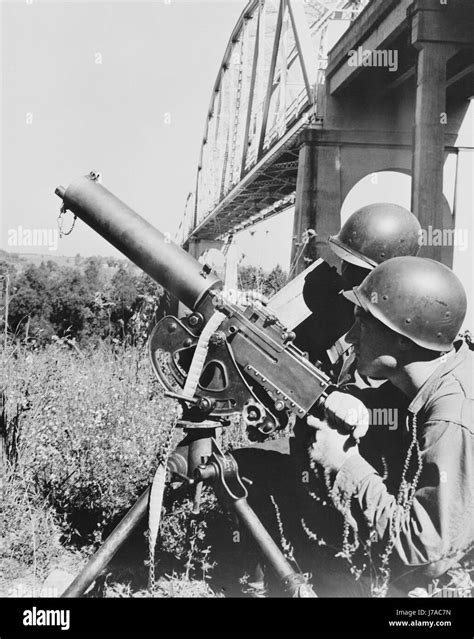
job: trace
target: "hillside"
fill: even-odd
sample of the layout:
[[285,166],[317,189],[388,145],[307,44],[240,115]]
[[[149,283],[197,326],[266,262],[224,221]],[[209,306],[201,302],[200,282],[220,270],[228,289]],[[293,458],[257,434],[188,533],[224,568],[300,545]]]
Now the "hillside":
[[[50,261],[56,264],[60,267],[76,267],[83,269],[91,258],[82,257],[81,255],[69,256],[59,255],[53,252],[39,253],[19,253],[11,252],[0,249],[0,260],[14,265],[20,271],[28,265],[32,264],[38,266],[42,263],[46,263]],[[111,257],[94,256],[94,260],[98,261],[102,267],[111,267],[115,270],[120,264],[128,263],[128,260]]]

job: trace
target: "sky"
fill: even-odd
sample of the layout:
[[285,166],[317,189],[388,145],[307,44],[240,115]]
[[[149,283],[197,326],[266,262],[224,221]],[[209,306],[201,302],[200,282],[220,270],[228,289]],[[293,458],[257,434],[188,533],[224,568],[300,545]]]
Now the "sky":
[[[206,117],[215,80],[230,35],[247,0],[150,0],[143,2],[116,0],[104,2],[20,0],[0,1],[2,30],[1,101],[2,146],[0,171],[1,189],[0,248],[15,252],[67,255],[118,255],[117,251],[79,219],[72,233],[57,241],[57,218],[61,202],[53,191],[58,184],[66,185],[91,170],[100,171],[104,185],[171,238],[181,221],[188,192],[193,189]],[[294,211],[290,209],[235,236],[230,252],[240,264],[253,264],[269,270],[277,264],[289,270]],[[342,211],[342,219],[367,201],[366,187],[348,196]],[[400,193],[399,183],[380,181],[378,191],[370,184],[374,201],[391,188]],[[28,245],[27,229],[47,231],[39,246]],[[64,220],[64,228],[69,229],[72,219],[70,212]],[[403,188],[409,198],[409,185]]]
[[[47,253],[52,246],[28,246],[24,229],[56,230],[60,201],[53,191],[58,184],[66,185],[93,170],[101,172],[103,184],[163,232],[174,234],[183,214],[186,198],[194,183],[206,116],[215,79],[231,32],[247,0],[153,0],[145,2],[115,0],[108,2],[18,0],[0,1],[2,35],[1,94],[1,209],[0,248],[15,252]],[[60,255],[117,255],[116,250],[78,219],[73,232],[60,240],[55,252]],[[267,230],[264,224],[256,232],[243,234],[239,247],[251,261],[253,253],[257,265],[270,266],[273,258],[268,263],[254,239]],[[273,223],[275,239],[284,246],[282,262],[288,261],[291,238],[292,213],[283,226]],[[67,229],[71,221],[69,216],[63,223]]]
[[[68,255],[118,255],[117,251],[79,219],[72,233],[56,242],[49,241],[56,229],[61,200],[53,193],[58,184],[66,185],[92,170],[100,172],[105,186],[163,232],[173,236],[181,220],[189,191],[194,188],[200,148],[212,90],[230,34],[248,0],[167,0],[88,2],[80,0],[0,0],[1,42],[0,248],[14,252]],[[293,219],[292,209],[237,235],[231,249],[237,261],[269,269],[278,264],[289,270]],[[368,176],[348,194],[341,211],[341,221],[360,206],[376,201],[393,201],[409,207],[410,187],[408,176],[393,174]],[[48,242],[30,247],[24,232],[36,229],[47,232]],[[445,193],[453,208],[454,182]],[[73,216],[67,215],[63,227],[69,228]]]

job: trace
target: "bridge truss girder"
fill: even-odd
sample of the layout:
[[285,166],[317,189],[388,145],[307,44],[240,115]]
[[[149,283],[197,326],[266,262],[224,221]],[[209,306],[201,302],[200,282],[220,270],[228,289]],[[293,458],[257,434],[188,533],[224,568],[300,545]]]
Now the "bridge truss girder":
[[[240,223],[281,200],[285,203],[289,195],[295,191],[297,166],[296,155],[288,150],[288,142],[295,139],[296,128],[300,130],[316,118],[318,89],[324,82],[324,70],[331,41],[330,32],[335,23],[347,26],[369,0],[338,0],[250,0],[232,33],[213,89],[202,143],[194,192],[187,202],[184,221],[181,226],[179,241],[186,242],[191,236],[214,237],[221,229],[223,233],[231,232],[234,223]],[[280,166],[290,162],[290,167]]]

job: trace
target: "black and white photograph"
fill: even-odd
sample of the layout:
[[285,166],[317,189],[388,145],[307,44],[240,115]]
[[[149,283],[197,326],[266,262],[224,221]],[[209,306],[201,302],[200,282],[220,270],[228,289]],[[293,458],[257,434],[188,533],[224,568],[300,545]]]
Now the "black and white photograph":
[[1,0],[0,313],[0,636],[83,632],[140,634],[165,618],[184,631],[219,629],[218,613],[229,630],[295,633],[300,630],[401,635],[414,633],[473,637],[472,615],[468,615],[474,587],[474,0]]

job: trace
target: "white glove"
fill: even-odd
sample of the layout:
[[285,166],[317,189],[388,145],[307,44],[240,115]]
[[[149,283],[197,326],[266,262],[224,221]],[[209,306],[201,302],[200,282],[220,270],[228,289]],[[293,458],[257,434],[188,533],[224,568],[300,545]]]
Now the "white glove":
[[369,425],[369,412],[363,403],[358,399],[350,394],[334,391],[328,397],[325,401],[325,413],[328,423],[333,426],[344,430],[351,433],[355,440],[360,440],[367,432]]

